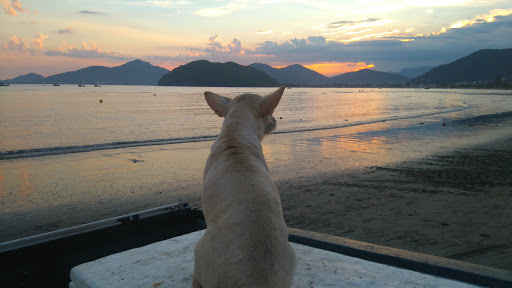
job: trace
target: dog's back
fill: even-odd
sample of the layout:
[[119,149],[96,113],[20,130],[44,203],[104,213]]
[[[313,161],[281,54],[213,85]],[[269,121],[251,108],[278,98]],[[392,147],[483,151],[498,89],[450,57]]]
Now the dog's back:
[[196,287],[272,287],[291,287],[295,265],[295,254],[287,240],[288,236],[287,228],[283,218],[279,193],[270,176],[260,142],[269,125],[275,127],[275,120],[271,115],[283,91],[283,87],[269,96],[277,97],[277,102],[272,104],[269,112],[259,106],[262,100],[260,96],[248,94],[239,96],[231,101],[226,98],[218,98],[217,101],[227,101],[228,107],[219,107],[215,104],[209,103],[219,116],[226,116],[220,136],[212,146],[210,155],[205,166],[202,205],[208,227],[206,232],[196,246],[194,281]]

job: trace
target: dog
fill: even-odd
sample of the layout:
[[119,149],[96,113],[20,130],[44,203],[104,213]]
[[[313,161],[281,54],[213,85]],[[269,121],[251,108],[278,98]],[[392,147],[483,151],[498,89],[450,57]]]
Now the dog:
[[207,225],[206,231],[195,247],[195,261],[192,288],[236,287],[271,287],[282,288],[291,286],[296,264],[295,252],[288,241],[288,231],[283,215],[279,192],[271,178],[261,145],[262,138],[276,128],[276,120],[272,115],[286,87],[282,86],[274,92],[263,97],[255,94],[243,94],[231,99],[209,92],[204,93],[206,101],[217,115],[224,118],[220,134],[213,144],[204,169],[201,203]]

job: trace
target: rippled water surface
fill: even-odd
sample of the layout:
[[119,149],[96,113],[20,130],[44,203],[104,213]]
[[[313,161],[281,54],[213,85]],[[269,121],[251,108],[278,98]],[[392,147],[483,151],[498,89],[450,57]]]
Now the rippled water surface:
[[[68,85],[58,87],[37,85],[11,85],[0,89],[0,242],[183,201],[198,205],[204,164],[213,140],[220,130],[222,121],[206,104],[202,92],[209,90],[229,97],[248,92],[263,94],[271,93],[276,88],[220,88],[125,86],[80,87]],[[350,171],[358,172],[371,167],[416,159],[437,153],[442,153],[500,138],[510,139],[512,128],[512,91],[492,90],[397,89],[288,88],[274,114],[278,122],[275,132],[264,140],[262,145],[273,179],[278,183],[308,178],[318,179],[327,175],[344,175]]]
[[[168,143],[194,141],[216,135],[222,119],[212,116],[212,112],[205,102],[202,94],[206,89],[229,97],[248,92],[260,94],[270,93],[274,88],[213,88],[191,87],[124,86],[80,87],[72,85],[63,85],[59,87],[36,85],[13,85],[0,88],[0,133],[2,137],[0,144],[0,153],[15,152],[23,154],[24,150],[36,149],[50,152],[65,148],[87,147],[91,150],[108,148],[112,145],[122,143],[133,147],[161,142]],[[327,129],[401,119],[412,119],[433,115],[445,115],[446,121],[461,117],[468,117],[510,111],[512,106],[512,93],[507,91],[472,90],[376,89],[312,88],[295,88],[286,90],[281,102],[274,114],[278,120],[277,133]]]

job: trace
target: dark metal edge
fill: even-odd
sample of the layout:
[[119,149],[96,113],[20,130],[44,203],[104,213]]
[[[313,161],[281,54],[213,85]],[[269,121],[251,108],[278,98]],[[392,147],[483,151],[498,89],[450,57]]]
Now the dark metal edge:
[[175,211],[179,211],[192,210],[188,202],[182,202],[156,208],[146,210],[117,217],[102,220],[54,231],[0,243],[0,253],[55,240],[101,229],[124,224],[134,223],[142,219]]
[[297,229],[293,228],[289,228],[289,241],[295,243],[333,252],[374,262],[393,266],[427,274],[488,287],[507,288],[512,287],[512,272],[455,260],[436,256],[382,246],[335,236]]

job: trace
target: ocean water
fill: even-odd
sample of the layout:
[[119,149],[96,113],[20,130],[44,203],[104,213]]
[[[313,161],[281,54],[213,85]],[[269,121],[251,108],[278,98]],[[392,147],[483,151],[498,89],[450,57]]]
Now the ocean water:
[[[182,201],[199,202],[203,169],[211,144],[220,130],[222,120],[206,104],[202,93],[207,90],[229,97],[248,92],[265,95],[276,88],[224,88],[129,86],[78,87],[74,85],[51,86],[35,85],[12,85],[0,88],[0,236],[1,242]],[[274,114],[278,122],[275,132],[263,140],[263,149],[275,183],[291,183],[296,179],[320,179],[327,176],[336,177],[350,170],[361,171],[369,167],[409,161],[430,155],[512,136],[512,90],[485,90],[342,88],[288,88]]]
[[[125,86],[79,87],[72,85],[63,85],[59,87],[48,85],[12,85],[0,88],[0,159],[4,159],[72,153],[124,147],[193,142],[213,139],[218,132],[222,119],[212,116],[212,112],[205,102],[202,94],[206,89],[229,97],[248,92],[260,94],[270,93],[273,88],[214,88],[192,87]],[[405,120],[415,124],[421,117],[432,116],[438,121],[446,122],[489,114],[496,114],[512,111],[512,92],[495,90],[395,89],[297,88],[287,89],[274,115],[279,121],[276,133],[283,133],[330,129],[388,121]]]

